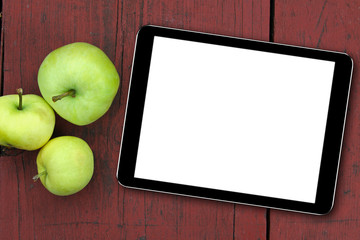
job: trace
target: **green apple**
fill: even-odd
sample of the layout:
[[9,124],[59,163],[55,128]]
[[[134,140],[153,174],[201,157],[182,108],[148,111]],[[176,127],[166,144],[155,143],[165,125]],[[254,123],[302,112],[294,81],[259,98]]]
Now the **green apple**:
[[0,145],[8,147],[26,150],[35,150],[40,148],[47,143],[52,136],[55,124],[55,115],[53,110],[42,97],[32,94],[23,95],[23,91],[20,87],[17,91],[18,94],[6,95],[0,97]]
[[39,152],[37,158],[37,163],[38,175],[34,176],[35,181],[39,178],[46,189],[52,193],[59,196],[67,196],[78,192],[84,188],[88,184],[92,177],[94,169],[94,159],[92,151],[88,144],[80,138],[71,136],[61,136],[50,140]]
[[44,60],[39,68],[38,77],[38,83],[42,96],[61,117],[74,124],[80,126],[89,124],[97,120],[108,111],[119,88],[120,80],[117,70],[111,61],[102,50],[90,44],[81,42],[76,42],[61,47],[51,52]]

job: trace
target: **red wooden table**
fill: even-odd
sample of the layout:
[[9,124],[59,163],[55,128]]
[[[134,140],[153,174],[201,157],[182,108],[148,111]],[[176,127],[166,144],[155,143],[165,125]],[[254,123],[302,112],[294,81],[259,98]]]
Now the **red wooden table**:
[[[346,0],[297,1],[281,0],[206,0],[167,1],[163,0],[90,0],[86,1],[74,0],[2,0],[1,61],[1,84],[0,90],[2,95],[14,93],[16,88],[22,87],[25,93],[40,94],[37,83],[37,72],[42,61],[49,52],[60,46],[77,41],[89,42],[103,49],[114,63],[121,77],[121,86],[112,106],[105,116],[91,125],[80,127],[71,124],[57,117],[54,136],[71,135],[80,137],[87,141],[93,150],[95,158],[95,172],[90,184],[82,191],[72,196],[60,197],[52,195],[38,182],[33,182],[32,177],[37,173],[36,166],[37,151],[21,153],[15,156],[0,156],[0,239],[201,239],[360,239],[360,141],[359,76],[357,70],[360,58],[360,1]],[[152,24],[227,35],[347,52],[354,60],[354,73],[335,204],[333,211],[327,216],[314,216],[206,200],[126,189],[119,185],[115,178],[136,32],[142,25]]]

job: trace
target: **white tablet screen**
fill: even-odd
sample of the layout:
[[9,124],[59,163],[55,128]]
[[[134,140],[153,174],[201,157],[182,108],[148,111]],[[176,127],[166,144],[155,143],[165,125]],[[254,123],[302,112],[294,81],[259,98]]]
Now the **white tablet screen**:
[[316,195],[321,157],[335,62],[236,48],[161,37],[155,37],[152,55],[135,172],[135,177],[146,179],[251,194],[314,203]]

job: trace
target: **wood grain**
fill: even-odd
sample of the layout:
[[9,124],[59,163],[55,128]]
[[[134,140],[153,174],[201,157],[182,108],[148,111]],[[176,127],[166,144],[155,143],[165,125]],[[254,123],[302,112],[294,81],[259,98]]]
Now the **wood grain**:
[[[0,75],[0,96],[2,96],[3,92],[3,60],[4,40],[4,35],[2,20],[2,11],[0,14],[1,15],[0,20],[0,27],[1,31],[0,36],[0,70],[1,68]],[[2,8],[2,2],[1,4],[1,10]]]
[[[123,40],[122,44],[123,48],[117,48],[117,56],[122,56],[123,63],[117,63],[121,67],[124,80],[129,78],[136,33],[141,26],[149,24],[199,31],[242,37],[269,40],[269,4],[265,3],[256,5],[251,1],[179,1],[174,2],[154,1],[135,2],[131,1],[122,1],[120,27],[123,31],[118,31],[118,38]],[[142,231],[147,239],[227,239],[231,238],[240,239],[250,232],[254,232],[254,239],[265,239],[266,231],[265,209],[251,208],[247,211],[240,213],[242,209],[249,209],[247,207],[190,198],[146,192],[137,192],[125,189],[125,201],[129,203],[128,196],[134,200],[133,193],[137,195],[135,218],[125,218],[125,221],[135,222],[138,226],[144,225]],[[123,85],[121,89],[122,103],[126,103],[128,85]],[[245,230],[241,222],[246,222],[248,218],[253,218],[253,223],[246,226],[250,227]],[[135,17],[127,13],[138,13]],[[142,193],[142,201],[138,201]],[[142,216],[140,211],[144,211]]]
[[[0,205],[1,216],[7,216],[0,218],[0,235],[7,240],[16,238],[27,239],[37,238],[44,239],[63,239],[69,236],[76,238],[92,238],[117,233],[120,215],[117,203],[118,192],[122,191],[114,178],[120,138],[116,139],[115,133],[120,130],[119,121],[120,117],[112,117],[118,113],[119,103],[118,95],[112,107],[106,115],[95,123],[85,127],[77,127],[57,117],[56,128],[53,137],[64,135],[72,135],[80,137],[87,141],[94,152],[95,160],[95,172],[92,180],[88,186],[81,192],[72,196],[62,198],[52,195],[44,189],[40,182],[34,183],[31,178],[36,172],[36,152],[25,152],[17,157],[2,157],[0,163],[1,189],[2,201]],[[42,61],[49,52],[63,45],[76,41],[86,41],[102,48],[112,61],[115,61],[115,52],[117,13],[117,1],[3,1],[4,61],[3,71],[4,87],[4,94],[14,93],[15,89],[21,86],[25,94],[30,93],[40,94],[37,84],[37,71]],[[110,225],[113,220],[114,224]]]
[[360,58],[359,44],[360,36],[360,2],[344,0],[338,1],[333,0],[317,1],[294,1],[276,0],[275,5],[274,42],[285,43],[337,51],[348,53],[354,59],[354,66],[353,79],[348,112],[347,123],[345,133],[337,188],[334,209],[330,214],[325,216],[313,216],[275,211],[270,212],[270,239],[359,239],[359,218],[360,214],[359,203],[360,176],[359,167],[359,148],[360,144],[359,137],[360,131],[358,121],[360,112],[359,105],[359,75],[357,70]]
[[111,108],[101,119],[90,125],[82,127],[75,126],[57,116],[54,136],[71,135],[80,137],[87,141],[93,150],[95,158],[95,172],[92,180],[86,188],[77,194],[66,197],[58,197],[51,194],[38,182],[33,182],[31,178],[36,174],[36,159],[37,151],[25,152],[13,157],[0,157],[0,237],[6,239],[142,239],[250,239],[266,239],[266,218],[264,209],[198,199],[126,189],[119,185],[115,178],[127,95],[136,33],[141,26],[151,24],[264,40],[269,40],[269,23],[270,9],[268,1],[243,0],[233,1],[227,0],[173,1],[155,0],[151,1],[109,0],[91,1],[69,0],[57,1],[3,0],[2,36],[3,52],[2,78],[3,82],[3,94],[12,94],[20,85],[26,93],[40,94],[37,84],[37,71],[42,61],[49,52],[63,45],[77,41],[89,42],[101,48],[114,63],[121,77],[121,86]]

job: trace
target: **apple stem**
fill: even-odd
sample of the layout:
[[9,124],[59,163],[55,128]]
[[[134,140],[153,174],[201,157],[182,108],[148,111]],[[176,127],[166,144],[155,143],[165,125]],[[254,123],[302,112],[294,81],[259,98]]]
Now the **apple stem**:
[[77,92],[73,89],[70,90],[60,95],[54,96],[52,97],[52,101],[55,102],[62,99],[63,98],[67,96],[70,96],[75,97],[75,94]]
[[22,110],[23,109],[22,106],[22,99],[23,89],[21,88],[19,88],[16,90],[18,95],[19,95],[19,103],[18,110]]
[[42,176],[46,174],[47,174],[46,170],[43,171],[36,175],[32,178],[34,181],[35,182],[36,181]]

